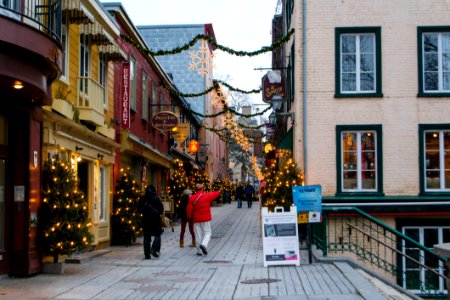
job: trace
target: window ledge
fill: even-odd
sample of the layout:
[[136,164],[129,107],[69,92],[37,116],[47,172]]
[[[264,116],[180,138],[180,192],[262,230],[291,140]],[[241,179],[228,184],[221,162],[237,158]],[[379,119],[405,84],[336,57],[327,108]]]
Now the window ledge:
[[336,98],[381,98],[383,97],[383,93],[359,93],[351,94],[335,93],[334,96]]

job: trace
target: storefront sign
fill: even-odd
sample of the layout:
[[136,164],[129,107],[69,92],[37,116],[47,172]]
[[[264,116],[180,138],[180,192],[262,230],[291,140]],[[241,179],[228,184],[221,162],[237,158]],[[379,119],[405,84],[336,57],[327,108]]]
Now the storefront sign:
[[121,118],[121,127],[125,129],[129,129],[130,127],[130,103],[129,95],[130,73],[130,64],[128,63],[123,63],[122,65],[121,88],[120,98]]
[[172,133],[174,138],[178,145],[180,145],[185,142],[185,141],[189,135],[190,131],[190,124],[188,123],[179,123],[176,127],[176,131],[175,129]]
[[269,212],[267,207],[263,207],[261,212],[262,216],[263,248],[264,267],[271,265],[300,265],[300,260],[298,236],[297,215],[297,209],[294,207],[290,207],[290,211],[285,212],[282,207],[276,207],[274,212]]
[[293,200],[294,204],[297,208],[297,215],[298,223],[320,223],[322,220],[322,190],[320,185],[314,185],[310,186],[293,186],[292,189]]
[[276,70],[272,70],[267,72],[267,74],[262,77],[262,100],[267,103],[271,103],[273,96],[277,94],[283,98],[285,97],[285,84],[284,75],[280,71]]
[[162,131],[166,131],[171,130],[178,125],[178,116],[173,113],[169,111],[163,111],[156,114],[152,117],[152,126],[157,129]]

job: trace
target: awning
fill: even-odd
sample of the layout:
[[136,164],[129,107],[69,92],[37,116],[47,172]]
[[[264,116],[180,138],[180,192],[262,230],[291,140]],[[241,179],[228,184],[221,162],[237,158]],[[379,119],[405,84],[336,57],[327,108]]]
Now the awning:
[[105,56],[108,61],[126,61],[127,59],[126,54],[121,50],[117,44],[114,44],[110,45],[100,45],[99,48],[99,54]]
[[98,22],[95,22],[91,24],[81,24],[80,27],[80,35],[85,36],[83,37],[87,38],[87,42],[92,45],[110,45],[114,44],[114,40]]
[[284,149],[293,150],[293,127],[290,128],[290,129],[281,140],[278,144],[277,147],[277,149]]
[[63,17],[67,17],[69,21],[69,23],[76,24],[81,24],[92,23],[94,22],[94,18],[87,10],[83,5],[80,0],[62,0],[61,4]]

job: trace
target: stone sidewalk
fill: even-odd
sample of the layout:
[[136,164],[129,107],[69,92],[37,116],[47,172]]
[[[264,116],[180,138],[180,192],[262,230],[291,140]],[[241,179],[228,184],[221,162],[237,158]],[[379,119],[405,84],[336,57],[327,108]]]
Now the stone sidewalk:
[[[249,210],[245,205],[240,209],[233,203],[213,207],[213,232],[207,256],[197,256],[195,248],[179,248],[178,243],[180,226],[175,224],[174,231],[166,229],[162,236],[162,246],[160,259],[143,260],[142,240],[138,239],[131,247],[116,246],[103,249],[101,254],[85,260],[80,264],[65,264],[63,275],[42,274],[24,279],[3,277],[0,281],[0,299],[267,299],[411,299],[378,280],[344,262],[308,264],[307,251],[302,251],[301,266],[279,266],[263,267],[262,239],[260,235],[260,212],[257,202]],[[188,232],[184,242],[189,245],[191,241]]]

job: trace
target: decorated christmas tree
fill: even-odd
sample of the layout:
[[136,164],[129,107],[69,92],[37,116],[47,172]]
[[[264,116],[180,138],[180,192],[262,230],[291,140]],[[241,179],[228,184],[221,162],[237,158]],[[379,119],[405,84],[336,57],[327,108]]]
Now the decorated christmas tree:
[[78,188],[78,181],[70,163],[56,155],[52,158],[44,162],[42,182],[42,202],[39,209],[39,220],[38,224],[40,240],[40,244],[44,255],[53,257],[53,262],[57,263],[61,255],[69,255],[86,248],[90,247],[93,237],[89,230],[90,224],[88,217],[88,205],[83,193]]
[[207,173],[198,170],[194,170],[192,173],[191,177],[190,182],[194,183],[194,186],[197,183],[202,183],[203,185],[203,191],[208,192],[212,191],[209,177]]
[[183,162],[176,158],[173,162],[173,173],[169,181],[168,190],[168,194],[173,198],[175,207],[175,211],[179,216],[179,212],[178,210],[180,206],[180,202],[183,194],[183,191],[188,188],[192,190],[193,188],[189,181],[189,179],[186,174]]
[[287,150],[277,150],[277,159],[273,160],[266,170],[265,179],[266,177],[266,183],[262,197],[262,205],[269,207],[269,210],[273,210],[274,207],[278,206],[282,206],[286,208],[292,205],[293,201],[292,194],[292,186],[304,185],[304,181],[303,174],[297,166],[292,157],[291,151]]
[[142,234],[142,228],[141,223],[142,215],[140,205],[141,192],[138,184],[131,173],[129,167],[127,170],[121,169],[119,178],[117,180],[116,185],[116,189],[113,200],[113,212],[111,217],[112,229],[112,243],[118,245],[130,245],[133,239]]

